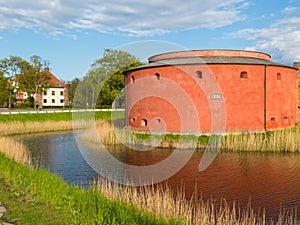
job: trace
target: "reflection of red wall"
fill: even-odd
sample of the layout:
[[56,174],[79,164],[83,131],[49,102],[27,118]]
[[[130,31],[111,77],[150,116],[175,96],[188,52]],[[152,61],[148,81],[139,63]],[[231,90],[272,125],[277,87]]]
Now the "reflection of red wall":
[[[141,68],[128,71],[126,75],[126,85],[127,105],[131,106],[127,110],[128,125],[135,128],[139,128],[147,130],[150,127],[141,125],[141,120],[151,121],[155,117],[159,117],[163,119],[166,124],[169,131],[182,131],[183,116],[191,126],[187,129],[183,129],[188,131],[200,129],[202,131],[222,130],[231,131],[259,130],[289,127],[295,125],[296,119],[296,70],[293,68],[274,64],[270,65],[260,64],[218,64],[211,64],[169,65]],[[147,98],[140,99],[137,103],[133,101],[133,97],[150,89],[149,88],[153,90]],[[262,53],[258,53],[253,55],[267,61],[269,56]],[[182,115],[184,109],[190,112],[191,118]],[[169,102],[170,96],[173,96],[178,105]],[[176,88],[166,85],[166,81],[171,82],[176,85]],[[192,107],[196,108],[196,115],[197,119],[193,118]],[[243,71],[247,73],[247,78],[241,78],[240,76]],[[197,71],[202,71],[202,78],[197,78]],[[174,89],[180,89],[186,96],[178,92]],[[158,59],[163,58],[163,55],[157,55]],[[221,96],[221,99],[215,98],[212,96]],[[153,61],[158,60],[154,57],[151,57]],[[200,126],[194,126],[199,121]],[[247,56],[252,53],[246,51]],[[155,76],[159,72],[159,79]],[[188,97],[192,103],[187,102]],[[233,51],[235,55],[239,52]],[[132,118],[136,118],[133,123]]]

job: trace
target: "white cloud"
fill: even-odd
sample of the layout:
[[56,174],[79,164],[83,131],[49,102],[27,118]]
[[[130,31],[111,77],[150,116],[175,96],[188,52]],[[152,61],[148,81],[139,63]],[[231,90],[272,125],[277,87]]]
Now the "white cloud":
[[283,11],[285,13],[290,14],[295,12],[299,10],[298,9],[297,7],[290,6],[288,6],[284,8]]
[[150,1],[130,0],[125,1],[119,0],[102,1],[92,0],[79,1],[75,0],[42,0],[38,1],[28,0],[2,0],[0,3],[0,31],[23,28],[48,30],[56,33],[65,29],[79,28],[80,29],[91,29],[104,32],[125,32],[131,35],[151,35],[176,30],[200,28],[216,28],[228,25],[244,19],[241,10],[249,5],[245,0],[215,0],[205,1],[193,0],[182,2],[182,0],[166,1],[168,0],[154,0]]
[[261,29],[245,29],[241,30],[234,34],[235,36],[246,39],[254,43],[254,46],[247,47],[247,49],[252,50],[262,51],[268,53],[272,55],[273,61],[276,61],[290,65],[295,61],[300,61],[300,17],[293,17],[279,20],[274,23],[267,28]]

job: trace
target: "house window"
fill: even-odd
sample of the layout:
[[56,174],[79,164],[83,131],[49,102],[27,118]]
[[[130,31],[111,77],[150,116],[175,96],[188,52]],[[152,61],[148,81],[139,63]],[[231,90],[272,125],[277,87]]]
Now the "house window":
[[147,126],[147,120],[146,119],[142,119],[141,122],[141,126]]
[[44,91],[43,94],[46,95],[47,95],[47,91]]
[[281,73],[277,73],[277,80],[281,80]]
[[64,92],[62,91],[60,91],[60,95],[63,96],[64,94]]
[[60,99],[60,103],[64,103],[64,99]]
[[197,77],[200,79],[202,79],[202,71],[197,71]]
[[55,96],[55,91],[52,91],[52,96]]
[[56,82],[56,86],[59,87],[60,87],[60,82]]
[[248,75],[249,74],[245,71],[242,71],[240,74],[240,78],[243,79],[247,79]]
[[159,73],[155,73],[155,77],[156,75],[157,80],[160,80],[160,74]]
[[47,103],[47,99],[45,99],[44,98],[43,103]]
[[55,99],[52,99],[52,103],[55,103]]
[[273,122],[275,122],[275,117],[272,117],[271,120]]

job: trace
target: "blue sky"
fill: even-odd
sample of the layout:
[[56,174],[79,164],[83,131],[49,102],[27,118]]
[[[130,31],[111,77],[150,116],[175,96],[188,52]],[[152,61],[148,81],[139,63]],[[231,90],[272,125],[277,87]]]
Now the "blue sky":
[[197,0],[179,1],[153,0],[148,2],[139,0],[101,0],[87,0],[83,1],[73,0],[0,0],[0,59],[15,55],[20,56],[28,61],[31,55],[38,55],[50,62],[50,68],[53,73],[63,80],[71,80],[76,77],[83,78],[93,61],[102,56],[104,49],[113,48],[130,51],[143,61],[152,54],[161,53],[171,50],[190,49],[241,49],[261,51],[271,54],[274,61],[290,65],[295,61],[300,61],[300,0],[256,0],[252,1],[242,0]]

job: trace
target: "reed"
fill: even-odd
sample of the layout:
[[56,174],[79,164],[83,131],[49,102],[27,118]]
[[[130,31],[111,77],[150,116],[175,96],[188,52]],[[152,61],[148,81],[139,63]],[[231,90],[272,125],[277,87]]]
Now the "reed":
[[300,152],[300,141],[299,137],[300,133],[300,127],[296,125],[296,127],[273,131],[269,131],[264,133],[259,132],[255,133],[245,133],[233,135],[227,135],[223,138],[222,151],[250,151],[273,152]]
[[13,138],[5,137],[0,137],[0,147],[1,145],[0,152],[2,152],[3,153],[11,159],[15,160],[16,162],[30,166],[32,165],[31,160],[31,158],[26,148],[22,143],[12,139]]
[[[186,147],[190,147],[194,144],[196,149],[204,149],[209,142],[210,136],[204,135],[197,137],[190,135],[168,134],[163,136],[158,134],[151,135],[149,134],[134,133],[128,130],[113,127],[110,121],[104,120],[97,120],[95,124],[98,135],[92,134],[93,130],[87,129],[82,133],[82,137],[86,142],[87,140],[98,143],[100,139],[103,145],[113,145],[126,144],[127,146],[134,145],[139,145],[166,148],[176,148],[180,141],[183,141]],[[279,130],[264,132],[258,132],[230,134],[225,135],[222,139],[221,149],[224,151],[234,151],[239,152],[243,151],[254,152],[260,151],[261,152],[300,152],[300,146],[300,126],[294,126],[296,127]]]
[[53,131],[70,130],[74,127],[72,127],[72,122],[70,121],[61,121],[57,122],[51,121],[46,121],[44,122],[27,122],[25,123],[21,122],[1,123],[0,124],[0,135],[10,135],[30,133],[49,132]]
[[203,200],[202,197],[195,194],[192,199],[188,200],[184,194],[184,188],[179,189],[176,194],[166,185],[134,187],[130,186],[123,186],[103,179],[99,179],[97,185],[100,192],[109,199],[123,202],[127,204],[131,204],[141,210],[147,211],[156,216],[166,218],[174,218],[178,221],[181,221],[185,224],[225,225],[223,224],[238,225],[245,224],[249,225],[284,224],[288,225],[296,224],[296,214],[293,212],[284,212],[280,214],[275,222],[266,218],[266,211],[256,212],[251,208],[251,204],[243,208],[238,206],[234,203],[228,203],[225,199],[221,199],[220,203],[217,204],[213,199]]

